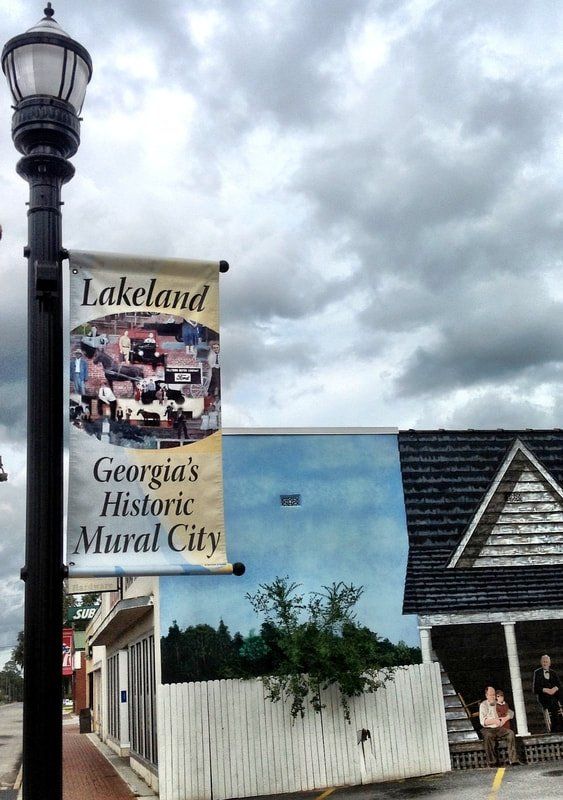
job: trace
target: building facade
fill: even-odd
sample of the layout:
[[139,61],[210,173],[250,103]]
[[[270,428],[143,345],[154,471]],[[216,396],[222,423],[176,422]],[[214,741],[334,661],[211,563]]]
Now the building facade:
[[[230,560],[245,563],[245,576],[124,578],[120,593],[104,594],[101,609],[88,629],[90,702],[95,730],[119,754],[128,756],[132,767],[164,797],[196,797],[199,789],[189,786],[189,772],[178,772],[178,760],[188,763],[188,753],[198,760],[195,772],[212,775],[214,792],[200,797],[241,796],[253,790],[252,784],[236,784],[224,774],[216,736],[199,738],[199,730],[229,730],[227,723],[218,726],[212,688],[192,697],[186,686],[202,686],[206,683],[174,683],[188,679],[173,673],[169,655],[162,660],[160,642],[176,629],[204,634],[220,629],[247,636],[261,625],[246,597],[275,577],[287,575],[306,592],[340,581],[365,587],[358,609],[358,620],[384,637],[415,643],[416,625],[401,612],[402,590],[407,553],[407,540],[396,430],[365,429],[227,431],[222,442],[227,543]],[[336,725],[324,720],[323,731],[333,731],[319,752],[317,766],[311,774],[264,773],[264,792],[328,786],[336,780],[349,783],[419,774],[450,769],[444,714],[435,696],[440,690],[439,674],[433,668],[419,674],[414,667],[412,677],[403,678],[418,685],[420,737],[415,724],[411,727],[412,743],[392,745],[386,727],[378,734],[382,710],[375,704],[358,707],[356,725]],[[245,692],[250,692],[241,717],[264,727],[264,748],[274,725],[284,743],[290,742],[294,729],[289,715],[254,695],[264,693],[261,685],[229,686],[238,699],[225,700],[234,715]],[[438,709],[433,737],[427,738],[428,756],[422,759],[416,743],[427,728],[428,703]],[[299,746],[317,753],[319,719],[313,714]],[[177,709],[191,697],[197,712],[198,730],[187,730],[188,711],[178,720]],[[374,735],[368,743],[357,742],[357,725]],[[171,758],[179,735],[183,743],[177,757]],[[393,688],[388,688],[387,702],[403,703],[400,696],[392,701]],[[254,747],[255,735],[248,734],[244,748]],[[228,747],[242,747],[240,736],[234,736]],[[266,764],[278,757],[265,751],[261,756]],[[369,761],[377,743],[380,758]],[[335,757],[323,761],[332,748]],[[241,758],[251,758],[243,747]],[[282,713],[275,725],[273,715]]]
[[[286,744],[293,736],[248,684],[182,676],[170,645],[163,660],[160,643],[176,632],[189,630],[195,635],[247,633],[260,626],[245,597],[276,576],[286,575],[309,592],[337,581],[365,586],[358,608],[359,621],[385,637],[411,640],[418,623],[423,663],[430,671],[410,678],[441,712],[430,728],[423,707],[416,711],[412,728],[415,745],[391,747],[391,726],[378,733],[379,762],[356,740],[357,730],[369,730],[375,739],[383,709],[360,704],[352,728],[334,732],[321,750],[335,755],[296,785],[280,771],[260,787],[262,793],[317,788],[334,782],[367,782],[480,764],[482,749],[474,714],[488,684],[503,688],[516,714],[516,731],[525,744],[527,760],[559,756],[563,737],[546,737],[545,722],[531,689],[531,674],[545,651],[552,656],[555,668],[562,663],[563,601],[563,433],[559,431],[399,431],[371,429],[281,430],[229,431],[223,441],[225,512],[230,560],[246,563],[245,576],[124,578],[120,593],[104,594],[100,611],[88,630],[90,699],[95,730],[155,788],[161,783],[161,797],[204,798],[208,800],[259,793],[251,781],[235,783],[223,766],[231,747],[244,763],[257,759],[269,765],[268,730],[275,728]],[[253,721],[256,730],[264,728],[264,753],[237,719]],[[398,762],[381,767],[386,746],[401,754]],[[207,776],[202,787],[190,782],[192,774]],[[303,731],[299,746],[316,752]],[[344,766],[335,773],[332,766],[340,757]]]
[[[515,714],[518,737],[546,734],[544,715],[532,690],[532,674],[544,653],[550,654],[556,668],[563,665],[563,432],[558,430],[492,431],[406,431],[398,434],[409,543],[409,554],[403,607],[406,614],[417,614],[424,662],[439,661],[470,716],[474,714],[488,684],[505,690]],[[478,739],[458,716],[458,732],[453,724],[450,733],[452,743]],[[553,755],[561,755],[561,741],[552,741]],[[538,749],[535,739],[529,746]]]

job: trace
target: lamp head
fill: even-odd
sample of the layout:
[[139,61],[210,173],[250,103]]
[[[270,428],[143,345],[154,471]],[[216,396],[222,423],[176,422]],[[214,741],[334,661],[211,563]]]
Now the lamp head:
[[6,76],[13,98],[16,104],[28,98],[39,96],[54,98],[69,104],[77,115],[80,113],[88,84],[92,74],[92,64],[90,56],[86,49],[65,32],[54,18],[54,11],[49,1],[44,11],[45,16],[35,25],[26,32],[10,39],[4,46],[1,59],[3,72]]
[[[76,153],[80,142],[80,128],[79,115],[84,99],[87,86],[92,74],[92,64],[90,56],[86,49],[67,34],[54,18],[54,11],[49,1],[44,11],[45,16],[34,26],[24,33],[10,39],[3,48],[1,59],[3,72],[6,76],[15,104],[15,111],[12,123],[12,135],[15,146],[25,156],[34,156],[50,154],[67,159]],[[61,167],[66,181],[73,174],[73,168]],[[19,172],[25,177],[25,166],[20,162]]]

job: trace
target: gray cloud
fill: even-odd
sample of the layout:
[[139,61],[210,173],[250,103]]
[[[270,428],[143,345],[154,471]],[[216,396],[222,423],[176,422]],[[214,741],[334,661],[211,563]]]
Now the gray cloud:
[[[258,325],[252,327],[237,325],[225,329],[221,347],[227,366],[222,371],[222,391],[228,391],[240,378],[255,377],[262,372],[279,372],[289,369],[298,373],[309,372],[313,364],[313,355],[308,349],[282,339],[272,341],[268,330]],[[279,392],[279,386],[275,386],[275,390]]]
[[[222,281],[225,424],[250,410],[253,424],[312,424],[346,420],[346,424],[521,427],[557,424],[562,408],[560,384],[563,367],[560,274],[563,246],[563,175],[559,143],[563,103],[560,44],[563,33],[563,11],[549,0],[528,4],[504,0],[444,0],[426,5],[406,0],[328,0],[257,3],[252,0],[172,0],[168,2],[56,0],[56,19],[91,50],[95,75],[87,95],[76,177],[64,192],[65,246],[230,260],[233,269]],[[25,185],[13,174],[17,156],[7,137],[11,112],[5,91],[2,121],[6,135],[0,142],[0,185],[4,200],[0,264],[3,280],[1,327],[0,435],[4,444],[24,447],[25,293],[21,248],[25,241]],[[6,37],[30,27],[40,15],[21,0],[14,0],[5,21]],[[15,574],[20,566],[18,533],[2,576]],[[23,509],[23,488],[20,484],[17,505]],[[17,599],[7,603],[17,618]]]
[[243,103],[247,125],[255,125],[263,115],[270,116],[280,124],[301,128],[325,118],[334,112],[331,102],[338,82],[326,69],[328,61],[339,58],[341,49],[355,21],[365,13],[368,3],[364,0],[351,0],[347,3],[331,0],[321,3],[303,3],[293,0],[264,9],[251,2],[230,3],[222,9],[225,17],[220,34],[214,44],[222,56],[212,59],[212,68],[205,72],[209,106],[218,109],[228,107],[230,112],[237,103]]
[[[373,77],[371,98],[381,96],[386,112],[383,120],[373,114],[363,126],[341,126],[337,139],[313,146],[303,161],[293,185],[313,203],[317,236],[347,232],[349,249],[362,261],[357,280],[364,283],[369,299],[360,314],[362,324],[373,331],[417,333],[431,344],[420,344],[406,360],[396,388],[403,394],[430,393],[436,397],[455,388],[500,379],[509,380],[535,366],[560,360],[558,308],[538,285],[544,272],[557,264],[563,242],[560,221],[563,210],[563,194],[550,173],[561,117],[560,74],[534,70],[524,76],[494,78],[487,74],[479,47],[471,48],[484,32],[483,15],[437,3],[417,28],[397,40],[384,67]],[[512,296],[523,288],[513,286],[513,276],[527,276],[524,304]],[[392,83],[392,95],[401,102],[391,109],[385,79]],[[498,275],[506,276],[493,287],[489,279]],[[484,305],[489,316],[475,312]]]
[[402,374],[397,383],[398,392],[415,395],[430,394],[487,383],[501,384],[533,370],[536,381],[543,376],[538,370],[543,367],[553,369],[553,365],[563,361],[563,339],[562,304],[549,299],[538,287],[529,291],[526,282],[507,284],[503,294],[503,283],[491,281],[464,293],[453,307],[445,310],[436,342],[419,346],[407,360]]
[[243,272],[239,272],[236,264],[231,275],[222,282],[226,323],[244,320],[258,322],[280,319],[294,322],[324,310],[331,303],[340,302],[354,287],[353,278],[327,278],[322,276],[322,267],[313,262],[312,257],[289,243],[282,254],[276,251],[266,252]]
[[[544,428],[560,427],[563,402],[560,391],[555,390],[557,398],[554,406],[548,407],[532,400],[533,386],[524,383],[520,386],[521,396],[503,396],[502,391],[491,389],[482,392],[450,413],[446,413],[442,418],[442,426],[451,429],[490,429],[503,428],[509,430],[523,427]],[[421,427],[426,427],[422,417],[417,424]]]

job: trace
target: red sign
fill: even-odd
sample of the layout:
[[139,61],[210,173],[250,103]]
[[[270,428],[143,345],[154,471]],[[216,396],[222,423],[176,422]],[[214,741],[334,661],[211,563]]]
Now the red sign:
[[68,676],[73,674],[73,665],[72,661],[73,651],[73,628],[63,628],[62,635],[62,676]]

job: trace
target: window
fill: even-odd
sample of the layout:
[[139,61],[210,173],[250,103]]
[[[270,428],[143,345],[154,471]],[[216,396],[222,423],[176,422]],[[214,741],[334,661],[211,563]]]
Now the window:
[[156,720],[156,698],[154,652],[154,635],[142,639],[129,647],[128,667],[129,671],[129,718],[131,751],[150,763],[157,765]]
[[108,673],[108,708],[109,712],[108,727],[109,736],[119,741],[120,737],[119,716],[119,703],[120,699],[119,694],[119,655],[116,654],[107,659]]

